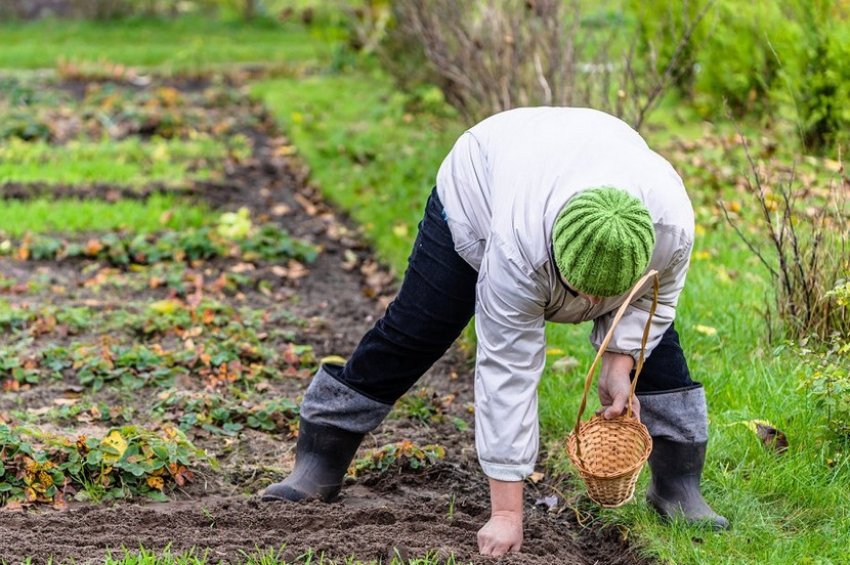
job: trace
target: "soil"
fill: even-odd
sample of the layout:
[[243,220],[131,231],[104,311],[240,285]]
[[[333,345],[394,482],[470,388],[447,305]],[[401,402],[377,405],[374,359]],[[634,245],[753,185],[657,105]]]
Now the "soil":
[[[353,555],[362,560],[387,563],[394,557],[417,557],[430,552],[444,558],[454,555],[458,562],[521,564],[643,564],[616,530],[578,524],[574,510],[561,498],[552,512],[534,502],[559,491],[552,485],[531,483],[527,489],[525,539],[521,553],[494,560],[477,555],[476,532],[488,519],[488,487],[474,453],[471,362],[463,352],[454,347],[422,380],[419,385],[440,396],[453,395],[442,416],[426,423],[397,413],[365,440],[362,450],[401,440],[439,444],[447,448],[444,461],[418,472],[395,469],[383,474],[373,472],[347,485],[340,500],[333,503],[264,504],[256,494],[288,472],[294,462],[294,439],[288,435],[245,430],[236,437],[224,437],[194,430],[190,438],[217,458],[221,469],[199,468],[194,481],[167,503],[118,502],[105,504],[73,503],[64,512],[40,507],[0,514],[0,559],[13,563],[29,558],[31,563],[98,562],[108,553],[121,554],[123,547],[206,551],[211,561],[242,562],[246,553],[271,547],[292,560],[310,550],[335,559]],[[221,210],[249,206],[255,215],[280,222],[293,234],[319,245],[322,251],[305,276],[292,280],[272,274],[273,265],[257,264],[248,278],[270,282],[264,291],[250,283],[236,293],[218,293],[216,299],[263,309],[287,308],[301,323],[294,328],[298,343],[312,345],[317,356],[350,354],[360,337],[380,315],[396,289],[394,274],[376,262],[355,226],[325,202],[307,181],[303,165],[274,150],[287,142],[267,120],[254,134],[255,157],[224,174],[221,182],[197,184],[187,192]],[[1,259],[0,275],[18,282],[3,298],[13,303],[96,304],[105,312],[137,299],[160,300],[167,290],[112,286],[98,292],[85,283],[101,267],[86,261],[26,262]],[[32,410],[50,406],[74,384],[72,379],[0,394],[0,413],[17,407]],[[96,398],[131,405],[142,418],[155,390],[129,392],[106,388]],[[309,375],[270,380],[262,395],[284,395],[297,401],[309,383]],[[130,196],[116,187],[52,187],[50,191],[102,198]],[[232,260],[215,260],[197,268],[208,282],[236,266]],[[24,291],[25,282],[38,279],[50,281],[41,291]],[[27,197],[27,186],[4,187],[12,197]],[[66,339],[83,340],[93,328]],[[153,186],[136,197],[161,190]]]

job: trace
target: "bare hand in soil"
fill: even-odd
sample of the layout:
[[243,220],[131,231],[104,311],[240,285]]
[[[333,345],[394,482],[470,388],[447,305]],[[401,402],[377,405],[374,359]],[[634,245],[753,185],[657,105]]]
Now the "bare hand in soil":
[[522,513],[508,512],[494,512],[488,522],[478,532],[478,542],[479,550],[482,555],[498,557],[509,552],[519,552],[523,541],[523,530]]
[[[603,408],[597,413],[602,413],[605,419],[612,419],[625,413],[631,389],[630,372],[634,364],[632,357],[628,355],[606,352],[603,358],[601,372],[598,385],[599,398]],[[640,405],[638,400],[635,396],[632,401],[632,407],[635,418],[640,419]]]

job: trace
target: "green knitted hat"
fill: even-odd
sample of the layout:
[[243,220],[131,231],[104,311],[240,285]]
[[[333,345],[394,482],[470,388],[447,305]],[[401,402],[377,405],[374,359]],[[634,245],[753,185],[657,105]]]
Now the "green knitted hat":
[[610,187],[601,187],[586,190],[571,198],[558,215],[554,225],[552,237],[555,262],[565,280],[576,290],[589,295],[604,297],[618,296],[630,289],[644,272],[648,265],[655,245],[655,234],[651,217],[647,209],[639,199],[622,190]]

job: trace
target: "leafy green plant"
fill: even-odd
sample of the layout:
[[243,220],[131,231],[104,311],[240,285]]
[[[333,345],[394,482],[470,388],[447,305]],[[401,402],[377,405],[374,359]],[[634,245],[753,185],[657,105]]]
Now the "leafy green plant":
[[400,471],[411,470],[416,471],[432,466],[444,458],[446,452],[443,446],[432,444],[419,446],[407,440],[386,445],[380,448],[371,450],[364,456],[355,460],[349,469],[348,475],[355,478],[370,472],[386,473],[394,468]]
[[394,416],[413,419],[425,424],[439,423],[445,419],[447,410],[454,400],[454,395],[441,395],[427,388],[423,387],[406,394],[399,400],[394,409]]
[[246,400],[236,401],[215,392],[195,392],[175,390],[161,392],[151,410],[161,416],[175,418],[181,429],[186,430],[196,427],[218,434],[235,435],[245,427],[268,432],[285,432],[293,435],[297,427],[298,406],[294,401],[283,397],[266,400],[258,404],[253,404]]
[[[803,361],[800,368],[801,385],[809,397],[813,399],[817,408],[825,417],[830,429],[846,442],[850,442],[850,338],[835,333],[827,344],[815,343],[811,344],[804,339],[798,351]],[[846,304],[850,297],[850,287],[844,284],[840,291]]]
[[0,424],[0,502],[8,506],[27,504],[48,503],[63,507],[69,495],[78,500],[103,500],[144,496],[158,500],[167,500],[165,492],[177,486],[182,486],[192,479],[193,473],[189,468],[205,457],[205,452],[196,449],[181,431],[169,427],[158,433],[135,426],[126,426],[112,429],[103,437],[98,438],[82,436],[72,439],[43,432],[33,428],[16,427]]

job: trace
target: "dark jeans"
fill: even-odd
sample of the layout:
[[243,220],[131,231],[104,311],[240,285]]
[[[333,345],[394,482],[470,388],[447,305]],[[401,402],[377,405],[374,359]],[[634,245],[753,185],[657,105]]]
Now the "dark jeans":
[[[393,403],[416,383],[419,378],[445,353],[471,319],[475,309],[477,272],[457,254],[439,198],[435,189],[429,197],[400,291],[383,316],[365,335],[337,378],[351,388],[372,399],[389,404]],[[691,380],[676,330],[671,326],[646,362],[637,387],[638,393],[652,393],[699,386]]]

